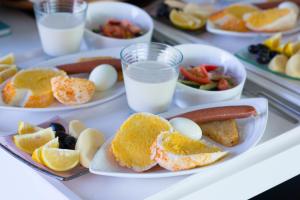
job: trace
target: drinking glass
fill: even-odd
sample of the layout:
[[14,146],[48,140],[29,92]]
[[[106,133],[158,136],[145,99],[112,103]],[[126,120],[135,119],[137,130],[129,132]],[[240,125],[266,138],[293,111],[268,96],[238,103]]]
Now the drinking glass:
[[83,36],[87,7],[87,2],[80,0],[42,0],[34,2],[34,8],[37,24],[42,45],[43,49],[45,53],[51,56],[59,56],[72,53],[79,51],[81,42]]
[[177,49],[168,45],[159,43],[137,43],[124,48],[121,52],[121,58],[123,74],[128,104],[131,109],[137,112],[161,113],[167,110],[172,100],[178,77],[178,65],[182,62],[183,56],[181,52]]

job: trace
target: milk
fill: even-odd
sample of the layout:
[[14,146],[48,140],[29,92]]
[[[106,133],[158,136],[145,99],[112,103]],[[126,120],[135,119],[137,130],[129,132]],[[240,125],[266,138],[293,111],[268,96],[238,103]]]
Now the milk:
[[162,63],[154,61],[145,61],[130,65],[123,71],[126,91],[126,94],[129,107],[135,111],[140,112],[160,113],[166,111],[172,101],[173,96],[178,76],[178,74],[175,69],[168,66]]
[[84,21],[77,16],[76,16],[71,13],[54,13],[42,17],[38,21],[38,27],[43,48],[45,52],[49,55],[54,56],[58,56],[76,52],[79,50],[81,41],[83,35],[84,27]]

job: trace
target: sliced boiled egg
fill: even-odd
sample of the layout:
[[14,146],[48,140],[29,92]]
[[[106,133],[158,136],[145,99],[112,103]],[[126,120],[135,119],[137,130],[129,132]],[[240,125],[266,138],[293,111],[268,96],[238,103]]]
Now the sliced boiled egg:
[[198,124],[197,124],[193,121],[189,119],[185,118],[177,117],[179,118],[174,118],[170,120],[170,122],[174,129],[178,131],[180,133],[192,139],[196,140],[200,140],[202,136],[202,131]]
[[104,91],[112,87],[117,81],[117,77],[118,75],[116,70],[112,65],[106,64],[102,64],[93,69],[91,73],[90,72],[89,80],[93,82],[95,84],[97,92],[98,91]]

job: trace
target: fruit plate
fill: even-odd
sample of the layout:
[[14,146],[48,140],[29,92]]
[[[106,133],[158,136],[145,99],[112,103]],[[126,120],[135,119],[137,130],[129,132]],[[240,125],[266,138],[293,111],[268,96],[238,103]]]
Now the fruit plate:
[[[95,92],[94,96],[90,102],[84,104],[68,106],[55,102],[50,106],[46,108],[27,108],[11,106],[4,103],[2,99],[2,95],[0,95],[0,110],[12,110],[19,111],[42,112],[46,112],[63,111],[79,109],[90,107],[102,104],[112,100],[120,96],[125,93],[125,88],[123,82],[118,81],[112,88],[106,91],[102,92]],[[119,58],[120,54],[121,48],[109,48],[105,49],[97,50],[82,52],[75,54],[60,57],[52,59],[31,66],[35,68],[39,67],[48,68],[52,68],[58,65],[76,62],[81,58],[95,57],[100,56],[108,56],[116,58]],[[0,85],[0,92],[4,88],[5,83]],[[81,74],[78,76],[87,76],[87,74]]]
[[243,49],[234,54],[236,55],[235,56],[244,61],[254,66],[263,70],[279,76],[289,79],[293,80],[297,80],[300,81],[300,78],[292,77],[287,75],[283,73],[273,71],[269,69],[267,65],[263,64],[260,64],[256,62],[255,55],[250,54],[247,50],[248,49]]
[[255,107],[258,113],[258,116],[245,119],[239,119],[237,120],[240,136],[240,143],[233,147],[225,147],[215,142],[204,136],[205,140],[213,144],[218,146],[224,150],[229,152],[229,156],[218,162],[209,166],[187,170],[171,172],[173,171],[168,171],[157,166],[145,172],[141,173],[135,172],[130,169],[119,166],[115,160],[110,150],[110,145],[112,138],[106,141],[98,151],[95,156],[90,166],[90,172],[95,174],[109,176],[129,178],[155,178],[177,176],[198,173],[204,173],[208,170],[213,170],[222,167],[222,163],[226,162],[236,157],[257,144],[263,135],[266,127],[268,116],[268,103],[266,99],[262,98],[251,98],[249,99],[243,99],[236,101],[229,101],[225,102],[208,104],[181,109],[176,109],[172,111],[161,114],[162,117],[169,118],[176,115],[204,108],[237,105],[249,105]]
[[[31,155],[28,154],[24,152],[17,148],[13,141],[13,135],[16,135],[14,134],[4,136],[0,136],[0,147],[19,160],[25,164],[42,173],[55,178],[59,180],[67,181],[88,173],[89,170],[79,165],[71,170],[64,172],[60,172],[54,171],[32,160]],[[52,122],[56,122],[62,124],[65,128],[67,127],[67,123],[62,118],[58,117],[55,117],[45,122],[38,125],[40,127],[45,128],[49,127],[50,123]]]
[[[263,37],[267,36],[271,36],[277,33],[275,32],[270,33],[266,32],[239,32],[224,30],[217,27],[210,21],[208,20],[206,24],[206,28],[208,32],[220,35],[234,36],[239,37],[252,37],[263,36]],[[300,30],[300,20],[298,20],[296,27],[293,28],[289,30],[281,32],[284,35],[288,35],[299,32]]]

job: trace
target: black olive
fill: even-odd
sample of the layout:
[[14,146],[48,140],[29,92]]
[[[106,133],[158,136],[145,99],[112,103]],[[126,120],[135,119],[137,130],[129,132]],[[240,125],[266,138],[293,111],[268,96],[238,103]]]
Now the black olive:
[[65,132],[65,130],[64,126],[60,125],[62,124],[56,123],[51,123],[50,126],[51,127],[53,131],[57,132],[60,131]]
[[270,59],[274,58],[278,53],[277,51],[270,51],[269,56]]
[[64,142],[65,138],[66,137],[59,137],[59,148],[62,149],[67,149],[67,148]]
[[257,54],[259,49],[258,49],[256,45],[250,45],[248,48],[248,52],[252,54]]
[[262,44],[258,44],[256,45],[259,51],[265,50],[269,50],[269,49],[266,45]]
[[64,138],[63,142],[63,146],[67,149],[75,150],[73,149],[75,149],[76,141],[77,141],[75,137],[68,135],[68,136]]
[[260,64],[268,64],[270,62],[270,58],[268,57],[262,56],[258,56],[257,58],[257,62]]
[[56,131],[55,133],[55,137],[64,138],[68,136],[68,134],[67,134],[63,131]]
[[160,3],[157,9],[156,16],[159,17],[166,17],[168,18],[170,13],[170,9],[169,6],[162,2],[163,3]]

